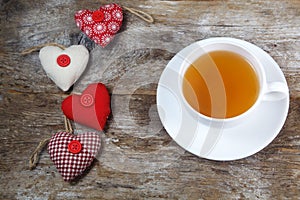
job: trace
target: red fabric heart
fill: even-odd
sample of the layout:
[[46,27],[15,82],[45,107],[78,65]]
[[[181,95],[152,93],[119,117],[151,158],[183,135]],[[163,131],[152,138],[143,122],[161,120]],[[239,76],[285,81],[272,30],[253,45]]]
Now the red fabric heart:
[[85,171],[87,167],[89,167],[100,150],[101,142],[100,136],[96,133],[90,132],[78,135],[74,135],[70,133],[66,132],[59,132],[52,136],[48,145],[48,151],[50,155],[51,160],[56,164],[57,169],[60,173],[65,181],[70,181],[74,179]]
[[95,83],[90,85],[83,91],[82,95],[73,95],[69,96],[63,101],[61,106],[62,110],[66,117],[74,121],[87,126],[93,128],[97,130],[102,130],[105,126],[108,117],[110,113],[110,97],[108,92],[104,84],[100,83]]
[[93,11],[87,10],[80,10],[75,13],[75,18],[76,24],[80,29],[82,31],[91,39],[96,43],[104,47],[112,40],[114,36],[119,30],[122,24],[123,19],[123,15],[122,8],[118,4],[109,4],[102,6],[97,10]]

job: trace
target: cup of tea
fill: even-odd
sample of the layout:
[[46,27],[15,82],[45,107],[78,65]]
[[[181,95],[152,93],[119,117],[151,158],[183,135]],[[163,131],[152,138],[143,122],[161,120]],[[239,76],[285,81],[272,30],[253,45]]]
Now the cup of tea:
[[266,68],[251,49],[247,48],[244,41],[236,39],[220,37],[221,38],[211,38],[197,42],[188,47],[192,50],[185,56],[180,68],[179,85],[182,86],[180,90],[180,97],[185,107],[189,112],[193,116],[205,123],[213,123],[227,127],[231,127],[238,123],[240,123],[248,117],[258,106],[263,101],[278,101],[288,96],[289,94],[288,88],[285,83],[279,81],[271,82],[267,82],[266,77]]

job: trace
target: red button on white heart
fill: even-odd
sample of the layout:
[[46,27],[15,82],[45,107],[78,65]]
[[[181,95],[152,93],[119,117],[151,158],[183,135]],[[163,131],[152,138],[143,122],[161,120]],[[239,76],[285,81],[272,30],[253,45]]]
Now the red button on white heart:
[[71,60],[69,56],[65,54],[63,54],[57,57],[57,64],[62,67],[66,67],[70,64]]
[[44,47],[40,50],[39,57],[43,68],[48,76],[54,81],[56,85],[64,91],[67,91],[79,78],[85,69],[87,65],[89,58],[89,52],[84,45],[73,45],[63,50],[59,47],[53,46],[48,46]]

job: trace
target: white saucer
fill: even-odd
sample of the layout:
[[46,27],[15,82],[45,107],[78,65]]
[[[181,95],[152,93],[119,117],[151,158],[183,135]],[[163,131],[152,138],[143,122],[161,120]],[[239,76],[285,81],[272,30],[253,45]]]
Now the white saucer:
[[[157,91],[157,100],[158,112],[163,125],[170,136],[182,147],[186,150],[200,157],[213,160],[226,161],[240,159],[254,154],[266,147],[278,134],[283,126],[287,116],[289,105],[289,96],[277,101],[263,101],[249,117],[246,121],[232,128],[224,128],[212,125],[204,124],[191,116],[180,101],[179,84],[177,80],[181,65],[184,59],[196,46],[200,41],[190,45],[182,50],[173,57],[164,70],[159,81]],[[245,41],[241,41],[246,48],[254,50],[257,57],[263,64],[265,69],[267,82],[279,81],[287,84],[284,76],[277,63],[265,51],[254,45]],[[227,40],[237,40],[230,38],[224,38]]]

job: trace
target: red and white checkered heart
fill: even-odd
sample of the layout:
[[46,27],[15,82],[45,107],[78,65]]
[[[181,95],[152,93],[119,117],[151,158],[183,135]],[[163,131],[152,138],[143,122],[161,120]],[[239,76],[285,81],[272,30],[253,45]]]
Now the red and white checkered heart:
[[54,46],[49,46],[43,47],[40,51],[39,56],[42,66],[47,74],[52,80],[56,85],[64,91],[67,91],[79,78],[84,71],[87,65],[89,58],[89,53],[87,49],[82,45],[73,45],[64,50],[58,47]]
[[50,155],[51,160],[56,164],[57,169],[60,173],[65,181],[69,181],[73,180],[80,175],[89,167],[100,150],[101,142],[100,136],[96,133],[92,132],[88,132],[83,134],[78,135],[74,135],[70,133],[66,132],[58,132],[52,136],[48,145],[48,151]]
[[119,30],[122,24],[123,19],[123,15],[122,8],[118,4],[109,4],[102,6],[97,10],[93,11],[87,10],[80,10],[75,13],[75,18],[76,24],[80,29],[82,31],[91,39],[96,43],[104,47],[111,42],[114,36]]

